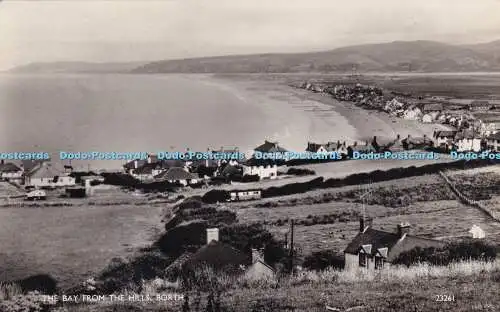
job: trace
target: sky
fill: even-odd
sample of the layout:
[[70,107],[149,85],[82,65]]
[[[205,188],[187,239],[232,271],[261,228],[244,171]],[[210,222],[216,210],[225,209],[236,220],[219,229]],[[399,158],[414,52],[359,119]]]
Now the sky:
[[33,62],[73,61],[105,62],[142,61],[233,54],[277,52],[301,52],[325,50],[348,45],[385,42],[400,40],[433,40],[451,43],[471,43],[486,42],[500,39],[500,0],[435,0],[429,1],[397,0],[209,0],[5,0],[0,3],[0,71]]

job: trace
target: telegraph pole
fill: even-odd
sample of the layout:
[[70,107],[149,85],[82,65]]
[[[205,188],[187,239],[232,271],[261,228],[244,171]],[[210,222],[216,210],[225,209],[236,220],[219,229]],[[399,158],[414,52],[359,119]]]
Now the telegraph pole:
[[289,252],[290,262],[290,272],[293,272],[293,265],[294,247],[294,221],[292,218],[290,221],[290,248]]

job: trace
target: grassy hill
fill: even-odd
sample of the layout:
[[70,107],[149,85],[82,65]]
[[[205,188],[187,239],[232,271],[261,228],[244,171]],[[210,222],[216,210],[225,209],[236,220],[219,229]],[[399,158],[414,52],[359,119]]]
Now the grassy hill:
[[151,62],[99,63],[79,62],[32,63],[14,68],[10,72],[21,73],[67,72],[78,73],[121,73],[125,72],[140,73],[283,73],[306,72],[350,72],[355,64],[360,72],[406,72],[410,70],[414,72],[464,72],[487,71],[500,71],[500,41],[471,45],[453,45],[431,41],[396,41],[388,43],[372,44],[351,46],[320,52],[298,53],[283,53],[219,56],[172,60],[162,60]]
[[420,72],[455,72],[478,71],[493,71],[500,70],[500,60],[495,49],[500,43],[496,42],[485,44],[459,46],[430,41],[397,41],[389,43],[362,45],[346,47],[324,52],[284,54],[269,54],[226,56],[159,61],[146,64],[132,71],[138,73],[236,73],[241,72],[254,73],[269,72],[273,73],[282,72],[342,72],[351,71],[354,63],[361,72],[411,71]]

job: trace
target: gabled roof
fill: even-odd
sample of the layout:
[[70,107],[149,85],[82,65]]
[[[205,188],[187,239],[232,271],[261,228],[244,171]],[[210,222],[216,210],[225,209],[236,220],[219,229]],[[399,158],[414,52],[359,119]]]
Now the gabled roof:
[[251,262],[251,258],[240,251],[229,245],[218,241],[213,241],[202,247],[196,252],[185,262],[184,267],[189,269],[193,269],[197,267],[206,265],[216,270],[238,270],[241,265],[248,266]]
[[264,153],[284,152],[287,152],[287,150],[279,146],[277,142],[272,142],[265,140],[265,143],[255,148],[254,150],[257,151]]
[[32,170],[36,168],[46,161],[44,160],[22,160],[22,166],[25,173],[29,173]]
[[14,164],[9,162],[10,163],[0,163],[0,172],[17,172],[22,170],[21,168]]
[[53,178],[56,176],[65,176],[64,170],[57,168],[57,166],[51,163],[44,163],[33,169],[28,173],[28,175],[31,179],[36,178]]
[[470,129],[466,129],[466,130],[461,131],[457,133],[455,139],[459,139],[457,140],[464,139],[469,139],[480,138],[479,134],[475,133],[474,131]]
[[306,151],[309,152],[315,153],[316,152],[322,147],[326,149],[324,145],[322,144],[313,143],[309,142],[307,146]]
[[157,179],[163,180],[170,181],[184,180],[197,179],[198,177],[187,171],[183,168],[179,167],[172,167],[166,171],[161,173],[154,177]]
[[273,272],[273,273],[277,271],[271,266],[261,259],[258,259],[256,262],[251,265],[252,266],[257,264],[258,263],[262,265],[266,268]]
[[369,249],[371,256],[386,254],[388,261],[392,261],[401,253],[412,249],[418,247],[424,248],[431,247],[439,248],[445,246],[444,242],[435,240],[417,237],[416,236],[406,235],[402,238],[396,233],[392,233],[369,228],[364,232],[359,234],[352,240],[344,251],[345,253],[354,254],[358,254],[362,249],[367,253],[367,246],[372,245]]

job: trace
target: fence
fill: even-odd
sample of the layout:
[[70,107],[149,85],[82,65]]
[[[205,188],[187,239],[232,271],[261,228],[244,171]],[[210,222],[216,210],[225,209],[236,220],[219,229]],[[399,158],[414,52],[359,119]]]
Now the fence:
[[495,221],[500,222],[500,215],[496,212],[491,210],[490,208],[476,200],[471,199],[466,196],[458,190],[452,181],[448,178],[444,172],[440,171],[439,170],[439,174],[450,187],[460,200],[462,202],[465,204],[475,207],[481,210]]

